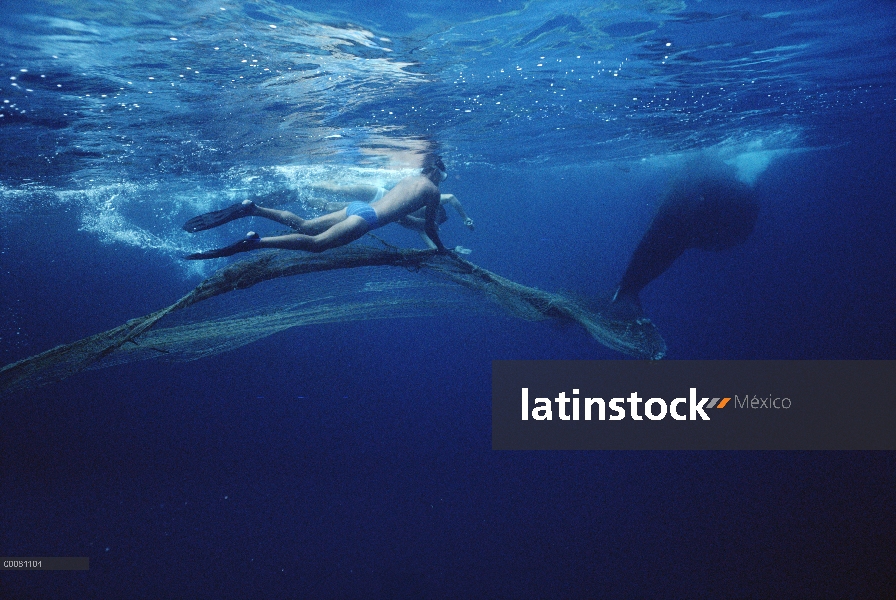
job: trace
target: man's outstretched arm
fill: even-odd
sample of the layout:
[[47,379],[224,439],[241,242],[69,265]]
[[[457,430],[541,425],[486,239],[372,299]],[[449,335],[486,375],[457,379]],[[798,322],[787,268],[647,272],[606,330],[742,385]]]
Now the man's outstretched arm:
[[466,213],[462,205],[456,197],[452,194],[441,194],[441,203],[450,205],[455,209],[465,225],[471,230],[475,229],[473,221]]

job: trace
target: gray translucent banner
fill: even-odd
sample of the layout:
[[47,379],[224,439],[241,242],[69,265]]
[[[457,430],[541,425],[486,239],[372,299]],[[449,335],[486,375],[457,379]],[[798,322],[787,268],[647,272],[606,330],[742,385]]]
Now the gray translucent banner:
[[5,557],[0,559],[0,570],[7,571],[61,570],[89,570],[89,557]]
[[896,450],[896,361],[493,361],[492,449],[548,450]]

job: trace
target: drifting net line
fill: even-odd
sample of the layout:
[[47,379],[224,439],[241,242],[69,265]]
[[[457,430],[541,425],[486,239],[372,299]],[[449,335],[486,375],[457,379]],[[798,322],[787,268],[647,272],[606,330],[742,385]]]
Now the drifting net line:
[[[221,353],[284,330],[303,325],[344,322],[359,320],[423,316],[445,307],[459,306],[466,310],[479,310],[446,292],[458,286],[482,294],[506,312],[531,322],[550,318],[580,323],[601,345],[640,358],[661,359],[667,346],[653,324],[644,318],[628,321],[613,319],[563,295],[521,285],[482,268],[454,254],[439,254],[434,251],[351,245],[316,254],[272,250],[254,253],[247,259],[230,264],[209,277],[174,304],[111,329],[7,365],[0,370],[0,395],[60,381],[81,371],[154,358],[183,361]],[[297,295],[294,279],[279,292],[270,287],[274,280],[341,269],[383,266],[401,267],[416,275],[367,282],[359,289],[341,284],[342,276],[322,286],[307,286]],[[230,307],[225,297],[231,292],[250,289],[268,281],[255,297],[258,305],[247,309],[244,297]]]

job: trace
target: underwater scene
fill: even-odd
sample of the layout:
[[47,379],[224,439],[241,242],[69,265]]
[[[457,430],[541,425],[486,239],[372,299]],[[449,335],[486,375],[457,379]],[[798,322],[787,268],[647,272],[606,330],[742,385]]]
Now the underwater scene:
[[894,598],[896,455],[890,451],[492,451],[492,360],[895,360],[896,340],[896,4],[881,1],[557,0],[257,0],[253,2],[164,0],[0,0],[0,555],[7,557],[90,557],[89,571],[0,572],[0,598]]

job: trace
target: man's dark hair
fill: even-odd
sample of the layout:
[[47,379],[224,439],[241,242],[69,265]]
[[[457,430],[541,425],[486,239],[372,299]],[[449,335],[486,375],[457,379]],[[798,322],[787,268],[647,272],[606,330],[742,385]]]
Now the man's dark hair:
[[422,170],[421,170],[423,174],[427,175],[436,170],[447,172],[447,170],[440,156],[436,155],[428,155],[423,163]]

